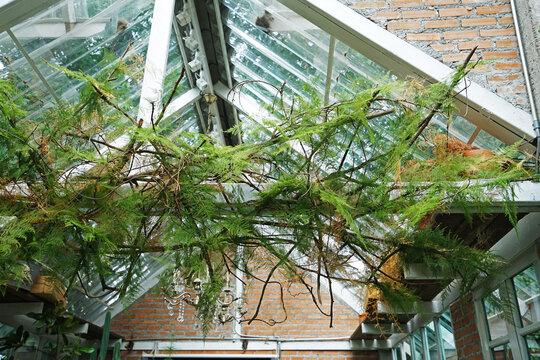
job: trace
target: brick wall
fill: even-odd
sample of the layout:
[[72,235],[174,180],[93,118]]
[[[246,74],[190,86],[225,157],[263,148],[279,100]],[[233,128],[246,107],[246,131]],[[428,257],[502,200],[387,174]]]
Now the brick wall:
[[341,0],[360,13],[401,38],[421,49],[433,57],[452,67],[456,67],[463,61],[474,46],[478,46],[477,55],[472,59],[485,61],[471,76],[474,81],[496,93],[510,102],[526,110],[529,108],[519,56],[509,0]]
[[482,360],[482,356],[480,343],[480,339],[475,319],[474,303],[473,305],[472,295],[469,295],[468,297],[461,301],[454,303],[451,307],[451,311],[454,334],[454,336],[458,353],[458,359],[463,360]]
[[[313,303],[310,294],[301,283],[288,283],[285,279],[277,277],[283,285],[283,297],[286,308],[287,318],[285,322],[270,326],[261,321],[255,321],[250,325],[243,323],[242,332],[247,335],[260,335],[292,340],[310,338],[331,338],[338,337],[349,338],[359,325],[358,314],[336,297],[334,305],[335,315],[332,328],[329,327],[329,318],[319,312]],[[203,334],[196,327],[196,314],[192,306],[187,305],[185,309],[185,320],[182,324],[169,314],[167,307],[158,290],[148,292],[123,312],[114,317],[111,324],[111,331],[121,334],[124,338],[130,339],[154,341],[181,340],[191,338],[200,338]],[[379,354],[375,351],[283,351],[281,358],[286,360],[305,359],[347,359],[352,360],[377,359]],[[285,313],[281,305],[279,286],[271,284],[267,288],[258,318],[267,322],[285,320]],[[261,282],[251,280],[245,290],[245,309],[249,311],[244,318],[249,319],[254,312],[262,286]],[[207,334],[208,341],[215,341],[221,337],[230,338],[234,335],[233,324],[229,323],[219,330]],[[123,354],[125,359],[140,359],[142,352],[130,351]],[[322,291],[321,295],[325,312],[327,311],[330,298],[328,291]]]

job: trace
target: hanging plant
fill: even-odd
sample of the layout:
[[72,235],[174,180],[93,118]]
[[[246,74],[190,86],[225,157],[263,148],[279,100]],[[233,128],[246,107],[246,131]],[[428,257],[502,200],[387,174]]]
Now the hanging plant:
[[[243,134],[244,143],[235,147],[221,145],[208,134],[178,133],[163,115],[181,80],[177,81],[161,112],[156,112],[148,128],[121,107],[113,87],[126,69],[120,64],[109,74],[92,77],[60,68],[66,74],[87,83],[77,103],[65,103],[42,111],[38,119],[27,118],[17,99],[23,98],[7,80],[0,80],[0,162],[0,215],[6,220],[0,230],[0,283],[23,277],[18,264],[27,261],[43,262],[68,290],[77,284],[87,291],[82,279],[97,279],[106,293],[118,293],[121,298],[133,296],[145,275],[141,266],[144,253],[173,254],[170,268],[181,268],[190,283],[195,275],[208,272],[208,280],[197,306],[203,320],[203,330],[210,326],[225,274],[238,269],[263,286],[254,313],[244,317],[243,321],[273,324],[283,320],[259,318],[267,287],[285,274],[300,279],[310,293],[316,293],[311,276],[340,282],[360,290],[366,286],[376,289],[390,305],[399,306],[417,299],[404,280],[385,272],[385,265],[396,253],[404,261],[423,261],[445,280],[462,278],[464,292],[469,291],[475,278],[499,266],[496,257],[470,248],[429,227],[418,234],[416,226],[426,214],[439,211],[452,203],[479,205],[491,202],[486,189],[498,189],[511,202],[510,182],[530,176],[519,163],[483,168],[475,173],[483,182],[459,184],[468,170],[467,161],[450,157],[432,159],[428,171],[419,168],[401,172],[423,145],[422,135],[435,114],[453,112],[453,89],[471,68],[463,65],[448,84],[439,83],[425,88],[409,83],[392,83],[358,92],[352,97],[324,106],[315,90],[309,99],[290,99],[286,86],[276,87],[276,98],[269,117],[263,120],[247,119],[242,127],[230,130]],[[324,304],[314,295],[314,304],[333,321],[333,299]],[[365,271],[359,272],[350,259],[361,262]],[[119,145],[113,141],[121,134],[125,140]],[[260,267],[266,268],[265,276],[256,276]],[[115,274],[113,265],[125,269]]]

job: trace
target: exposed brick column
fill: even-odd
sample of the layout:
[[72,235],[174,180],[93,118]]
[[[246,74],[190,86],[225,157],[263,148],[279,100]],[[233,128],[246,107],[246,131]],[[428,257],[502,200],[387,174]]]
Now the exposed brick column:
[[462,301],[455,302],[450,308],[454,332],[454,336],[458,353],[458,359],[463,360],[482,360],[480,339],[475,319],[474,302],[473,304],[472,295],[470,295]]
[[470,76],[474,81],[496,93],[510,102],[529,111],[523,75],[518,55],[517,43],[509,0],[387,0],[383,1],[367,0],[340,0],[371,20],[451,67],[455,67],[466,58],[471,49],[478,45],[478,52],[472,59],[486,61]]

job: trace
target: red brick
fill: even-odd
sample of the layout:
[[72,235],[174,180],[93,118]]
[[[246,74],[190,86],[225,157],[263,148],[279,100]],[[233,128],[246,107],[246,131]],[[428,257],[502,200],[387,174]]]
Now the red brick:
[[402,18],[405,19],[410,19],[431,18],[435,16],[436,14],[435,10],[411,10],[409,11],[402,11]]
[[496,42],[496,46],[499,47],[517,47],[517,41],[515,40],[497,40]]
[[498,23],[501,24],[514,24],[513,17],[509,16],[507,17],[502,17],[498,19]]
[[510,5],[500,5],[498,6],[480,6],[476,8],[476,11],[478,15],[496,14],[501,13],[506,13],[511,12],[511,8]]
[[416,29],[420,29],[420,21],[392,21],[387,24],[387,29],[390,30],[405,30]]
[[472,38],[476,38],[478,34],[477,30],[463,30],[459,31],[450,31],[444,32],[444,39],[447,40],[465,39]]
[[452,44],[431,44],[430,47],[437,51],[449,51],[454,49],[454,45]]
[[[445,62],[454,62],[463,61],[467,58],[469,54],[467,53],[459,53],[455,54],[448,54],[442,55],[442,60]],[[475,53],[472,58],[473,61],[475,61],[479,58],[478,57]]]
[[439,28],[444,28],[457,27],[458,25],[458,20],[452,19],[450,20],[445,20],[425,21],[424,25],[426,29]]
[[504,36],[512,35],[516,34],[514,28],[508,28],[504,29],[480,29],[480,36],[483,37],[489,37]]
[[440,34],[438,33],[408,33],[406,37],[408,41],[435,41],[440,40]]
[[501,62],[502,63],[496,63],[492,66],[496,69],[499,70],[518,69],[521,68],[521,64],[518,62],[505,63]]
[[385,1],[362,1],[354,4],[354,7],[357,8],[384,8],[386,4]]
[[480,26],[484,26],[495,25],[497,20],[493,17],[481,17],[483,18],[479,18],[463,19],[461,21],[461,25],[464,27]]
[[385,19],[399,19],[399,15],[400,16],[398,11],[381,11],[372,16],[372,19],[384,18]]
[[439,5],[451,5],[458,4],[458,0],[425,0],[425,4],[426,6]]
[[468,8],[460,7],[462,8],[446,8],[440,9],[438,10],[440,18],[441,17],[452,17],[465,16],[473,14],[473,10]]
[[489,51],[491,52],[483,51],[482,54],[483,59],[487,60],[500,59],[516,59],[517,55],[516,51]]
[[491,41],[487,40],[482,40],[478,41],[473,41],[459,42],[458,45],[458,49],[461,50],[470,50],[474,48],[476,46],[480,49],[490,48],[494,45]]
[[399,8],[410,7],[418,7],[422,5],[422,1],[420,0],[392,0],[391,3],[391,7]]

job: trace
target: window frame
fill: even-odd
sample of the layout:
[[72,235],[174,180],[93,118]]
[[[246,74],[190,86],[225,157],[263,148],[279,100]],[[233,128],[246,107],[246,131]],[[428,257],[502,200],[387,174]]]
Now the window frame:
[[[475,318],[480,340],[483,358],[494,360],[492,349],[498,346],[509,344],[512,351],[512,356],[514,360],[525,360],[529,359],[529,352],[525,336],[540,330],[540,318],[535,323],[525,326],[521,326],[522,323],[514,285],[513,278],[530,267],[534,267],[537,280],[540,280],[540,258],[538,252],[539,248],[537,243],[529,247],[510,264],[506,267],[501,276],[491,281],[488,291],[479,289],[473,292]],[[511,302],[512,321],[505,320],[505,324],[507,329],[508,334],[493,340],[490,340],[488,323],[483,300],[497,289],[502,292],[506,292],[505,296],[509,298]]]

